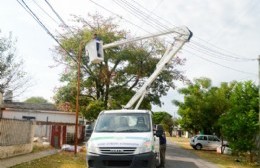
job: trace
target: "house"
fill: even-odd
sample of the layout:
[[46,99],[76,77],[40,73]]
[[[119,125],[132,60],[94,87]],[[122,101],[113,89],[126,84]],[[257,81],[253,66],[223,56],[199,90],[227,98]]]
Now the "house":
[[[36,124],[34,131],[34,136],[37,137],[43,138],[49,142],[50,142],[52,146],[59,148],[63,145],[61,144],[74,143],[75,128],[75,124],[76,116],[74,112],[66,112],[60,111],[52,104],[34,104],[17,102],[9,101],[4,101],[0,113],[0,118],[8,119],[23,120],[27,120],[34,121]],[[79,124],[78,129],[78,143],[84,140],[84,124]],[[82,117],[79,118],[79,123],[83,121]]]

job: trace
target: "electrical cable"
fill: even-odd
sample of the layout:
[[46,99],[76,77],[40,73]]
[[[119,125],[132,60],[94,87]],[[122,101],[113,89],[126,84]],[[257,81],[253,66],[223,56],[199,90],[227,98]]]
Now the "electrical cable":
[[228,69],[242,73],[249,74],[256,76],[257,76],[257,74],[249,72],[243,71],[233,68],[232,68],[228,66],[223,65],[208,59],[198,55],[192,52],[185,49],[182,50],[185,51],[202,59],[208,62],[211,62],[212,63]]
[[47,12],[34,0],[32,0],[38,8],[42,11],[52,20],[57,24],[59,25],[58,21],[55,20],[52,16],[47,13],[49,12]]
[[192,42],[188,44],[192,46],[188,46],[190,47],[193,46],[193,50],[195,47],[197,51],[214,56],[214,57],[226,60],[235,61],[254,61],[257,59],[250,59],[244,58],[234,57],[234,56],[222,53],[219,52],[215,50],[213,50],[207,47],[195,42]]
[[[152,15],[156,16],[157,18],[166,22],[167,24],[168,25],[172,25],[170,26],[177,27],[174,25],[164,18],[159,16],[152,12]],[[134,0],[131,1],[133,2],[145,10],[150,13],[152,11],[150,11],[143,6],[141,4]],[[161,23],[158,19],[157,22],[157,23]]]
[[47,3],[47,4],[58,18],[63,24],[71,33],[72,34],[74,35],[74,33],[70,28],[61,17],[52,6],[47,0],[44,1]]
[[[140,9],[134,5],[129,2],[125,0],[117,0],[120,1],[127,6],[129,7],[127,8],[134,12],[139,13],[140,17],[141,17],[145,20],[143,21],[146,21],[147,23],[148,19],[147,19],[148,17],[150,21],[149,22],[151,23],[160,29],[162,29],[162,28],[167,30],[168,28],[169,30],[169,26],[167,26],[161,23],[161,21],[152,17],[151,13],[153,13],[153,11],[145,10],[148,12],[145,12]],[[173,27],[175,27],[174,25]],[[142,16],[143,15],[145,16]]]
[[129,20],[126,19],[119,15],[114,12],[113,12],[110,10],[99,4],[92,0],[88,0],[91,2],[103,9],[107,11],[108,12],[109,12],[118,17],[121,19],[122,19],[131,24],[137,27],[138,28],[139,28],[144,31],[150,34],[152,34],[152,33],[144,29],[140,26],[137,25]]
[[[120,1],[114,0],[113,0],[118,6],[128,11],[129,13],[138,18],[141,20],[145,19],[146,17],[147,16],[143,16],[141,12],[137,10],[133,9],[135,8],[131,6],[129,7],[128,3],[126,7],[122,4],[126,4],[124,2],[119,0]],[[156,30],[158,30],[158,28],[157,24],[154,24],[154,23],[150,21],[150,19],[148,20],[147,20],[142,21]],[[160,28],[159,28],[160,30],[162,29]]]
[[[217,46],[213,44],[208,42],[209,41],[203,40],[204,39],[197,37],[193,37],[196,38],[202,41],[203,42],[208,44],[209,45],[213,46],[213,47],[226,52],[232,55],[229,55],[234,57],[235,55],[235,58],[246,60],[250,60],[248,61],[252,60],[256,60],[258,59],[254,59],[250,58],[252,59],[248,58],[242,57],[236,54],[224,49]],[[221,54],[223,54],[222,52]]]
[[[19,1],[19,0],[16,1],[33,17],[37,22],[38,23],[39,23],[42,28],[43,26],[43,30],[44,28],[46,32],[58,43],[67,53],[75,62],[77,62],[70,54],[61,44],[51,33],[43,24],[39,19],[30,9],[23,0],[22,1],[26,7],[26,9]],[[199,56],[201,58],[210,62],[214,63],[223,67],[238,71],[239,72],[253,74],[251,73],[242,71],[232,68],[228,67],[218,63],[212,61]],[[192,55],[197,55],[191,52],[187,51],[188,52],[194,54]]]
[[[225,66],[223,65],[215,62],[208,59],[203,59],[212,63],[214,63],[220,66],[234,70],[239,72],[246,73],[250,73],[248,72],[241,71],[227,66]],[[221,56],[225,55],[231,57],[233,57],[235,59],[240,59],[248,61],[256,60],[254,59],[242,58],[231,56],[233,55],[224,54],[220,52],[218,52],[214,54],[221,54]],[[98,4],[98,6],[103,7],[101,8],[105,8],[103,6]],[[207,52],[212,52],[212,50],[211,48],[210,51]],[[90,1],[94,3],[92,0],[90,0]],[[113,13],[115,12],[111,12],[111,11],[109,12]],[[120,17],[124,19],[126,18]],[[160,23],[159,21],[156,23]],[[108,11],[110,10],[106,9]],[[213,52],[215,52],[214,49]],[[202,46],[204,45],[199,45]],[[95,4],[97,4],[96,2]],[[126,9],[125,7],[124,9]],[[211,45],[213,45],[212,43]],[[191,53],[190,51],[189,53]],[[192,54],[194,54],[193,52]],[[251,72],[250,74],[252,74]],[[139,17],[140,19],[140,16]],[[204,48],[205,50],[205,47]]]
[[[226,52],[229,52],[230,53],[230,54],[226,54],[219,51],[214,50],[214,52],[218,52],[216,53],[219,54],[224,55],[228,57],[233,57],[235,59],[239,59],[247,61],[248,59],[248,61],[257,60],[255,59],[244,58],[239,56],[238,57],[232,56],[236,54],[232,53],[231,53],[228,51],[220,48],[210,43],[205,41],[205,40],[200,39],[202,38],[197,38],[199,39],[218,49],[222,50]],[[132,1],[142,8],[149,12],[149,10],[144,7],[139,3],[134,0]],[[166,21],[167,23],[171,25],[171,23],[165,19],[160,17],[156,15],[154,16],[156,16],[162,20]],[[161,22],[157,19],[155,19],[155,20],[151,17],[154,21],[156,24],[160,24],[161,26]],[[197,43],[199,42],[195,42],[191,41],[191,43],[196,43],[198,45],[202,46],[204,45]],[[204,46],[205,49],[205,47],[212,52],[213,50],[214,49],[210,49],[209,47]],[[167,28],[168,30],[169,27],[164,26],[164,28]],[[176,27],[175,25],[172,26]],[[232,54],[233,55],[229,55],[231,54]]]
[[29,13],[42,28],[46,31],[48,35],[50,35],[58,44],[68,55],[73,60],[77,63],[78,62],[64,47],[49,30],[40,20],[36,15],[29,7],[24,1],[25,0],[21,0],[22,2],[22,3],[18,0],[16,1]]

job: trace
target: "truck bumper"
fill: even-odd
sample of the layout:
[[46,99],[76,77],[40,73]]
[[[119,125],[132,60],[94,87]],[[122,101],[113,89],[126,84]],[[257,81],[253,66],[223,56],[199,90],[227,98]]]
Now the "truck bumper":
[[87,157],[87,163],[89,167],[90,168],[154,168],[156,163],[156,154],[152,152],[148,153],[135,155],[94,155],[88,154]]

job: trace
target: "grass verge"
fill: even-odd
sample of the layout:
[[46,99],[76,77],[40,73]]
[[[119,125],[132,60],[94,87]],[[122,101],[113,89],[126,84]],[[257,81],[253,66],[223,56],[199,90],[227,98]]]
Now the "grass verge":
[[73,152],[69,152],[63,151],[62,152],[49,156],[39,159],[28,162],[21,164],[17,165],[11,168],[86,168],[86,152],[81,152],[77,153],[77,156],[75,157]]
[[186,150],[188,150],[201,158],[216,164],[221,168],[260,168],[260,166],[255,164],[251,164],[247,162],[238,162],[234,161],[238,158],[236,156],[219,154],[215,151],[201,150],[195,150],[190,146],[188,138],[184,138],[168,137],[171,141],[177,144]]

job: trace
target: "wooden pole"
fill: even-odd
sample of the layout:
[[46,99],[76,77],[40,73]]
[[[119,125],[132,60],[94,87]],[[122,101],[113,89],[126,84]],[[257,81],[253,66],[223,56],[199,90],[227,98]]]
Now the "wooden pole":
[[78,154],[77,153],[78,137],[78,118],[79,108],[79,104],[80,88],[80,76],[81,72],[80,69],[81,65],[82,49],[82,44],[81,42],[79,46],[78,57],[78,66],[77,81],[77,88],[76,103],[76,112],[75,119],[76,117],[75,124],[74,145],[74,155]]

